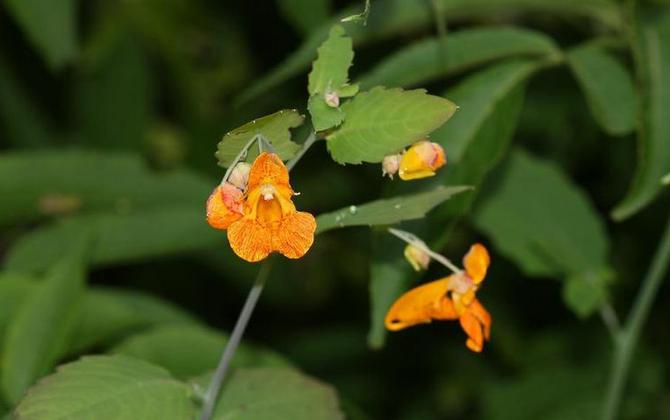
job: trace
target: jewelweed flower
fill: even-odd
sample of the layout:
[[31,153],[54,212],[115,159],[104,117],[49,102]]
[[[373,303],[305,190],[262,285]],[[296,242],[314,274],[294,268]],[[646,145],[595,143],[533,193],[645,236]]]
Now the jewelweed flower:
[[316,226],[315,218],[309,213],[297,211],[292,201],[294,193],[289,183],[288,169],[276,154],[264,152],[257,157],[250,168],[247,188],[244,193],[231,184],[225,184],[216,188],[208,199],[207,206],[207,221],[213,228],[226,230],[230,246],[239,257],[250,262],[256,262],[266,258],[271,252],[278,252],[289,258],[295,259],[303,256],[309,249],[313,243]]
[[404,248],[404,255],[406,259],[412,266],[415,271],[419,271],[427,269],[430,262],[430,256],[425,252],[419,248],[413,245],[409,244]]
[[429,323],[433,320],[459,320],[461,326],[467,335],[466,347],[475,352],[482,352],[484,340],[490,340],[491,316],[476,298],[476,293],[485,277],[490,261],[489,253],[482,244],[474,244],[463,259],[464,271],[449,276],[417,287],[405,293],[392,305],[385,318],[385,327],[393,332],[412,326],[424,323]]
[[399,168],[399,177],[403,180],[411,180],[434,176],[437,169],[446,164],[446,158],[444,150],[439,144],[424,140],[413,144],[401,157]]

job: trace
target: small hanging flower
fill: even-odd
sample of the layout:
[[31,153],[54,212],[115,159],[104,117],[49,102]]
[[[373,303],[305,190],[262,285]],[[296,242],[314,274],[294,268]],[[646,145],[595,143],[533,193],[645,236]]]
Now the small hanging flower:
[[399,177],[403,180],[411,180],[434,176],[437,170],[446,164],[446,158],[444,150],[439,144],[427,141],[421,141],[412,145],[407,151],[402,154],[399,167]]
[[309,213],[297,211],[292,201],[294,193],[289,183],[289,176],[287,168],[276,154],[264,152],[255,159],[248,175],[248,182],[245,193],[228,183],[216,188],[207,201],[207,221],[213,228],[227,230],[230,246],[239,257],[250,262],[256,262],[262,260],[275,251],[293,259],[302,257],[309,249],[313,243],[316,226],[315,218]]
[[412,289],[401,296],[391,307],[386,316],[385,321],[386,328],[393,331],[424,323],[429,323],[433,320],[459,320],[462,327],[468,336],[466,347],[475,352],[482,352],[484,340],[490,339],[491,316],[476,298],[476,293],[485,277],[490,261],[489,253],[482,244],[474,244],[462,260],[465,270],[442,279],[437,280]]

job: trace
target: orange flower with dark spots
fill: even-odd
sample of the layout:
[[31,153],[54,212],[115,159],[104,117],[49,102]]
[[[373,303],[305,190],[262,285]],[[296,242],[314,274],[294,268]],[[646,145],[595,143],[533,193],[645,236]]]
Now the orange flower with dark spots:
[[316,228],[315,218],[309,213],[297,211],[292,201],[294,193],[289,183],[289,176],[287,168],[276,154],[264,152],[257,157],[251,167],[245,193],[239,190],[239,196],[233,192],[225,185],[214,190],[207,203],[207,220],[211,227],[228,230],[228,240],[233,251],[241,258],[250,262],[256,262],[265,259],[271,252],[278,252],[289,258],[295,259],[303,256],[312,245]]
[[484,340],[490,340],[491,316],[476,298],[476,292],[484,279],[490,262],[490,258],[488,252],[482,244],[474,244],[463,259],[464,271],[452,275],[417,287],[403,294],[391,307],[386,316],[385,321],[386,328],[392,331],[397,331],[415,325],[432,322],[432,320],[459,320],[462,327],[468,337],[465,345],[474,352],[482,352]]

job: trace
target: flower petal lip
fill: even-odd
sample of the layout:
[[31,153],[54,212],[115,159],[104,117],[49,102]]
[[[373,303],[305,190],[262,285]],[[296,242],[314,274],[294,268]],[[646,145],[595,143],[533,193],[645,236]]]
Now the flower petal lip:
[[276,186],[289,186],[289,177],[288,170],[282,161],[275,153],[263,152],[255,159],[250,170],[247,189],[250,191],[262,184],[273,184]]
[[450,281],[450,277],[446,277],[420,286],[410,290],[396,300],[387,313],[385,320],[385,324],[386,328],[392,331],[397,331],[418,324],[431,322],[433,313],[440,310],[442,306],[442,299],[446,294],[448,290]]
[[463,259],[463,265],[468,275],[472,280],[474,284],[480,284],[485,277],[490,263],[490,256],[486,248],[481,243],[473,244]]
[[[234,210],[236,206],[231,209],[230,202],[226,204],[226,201],[231,201],[224,198],[224,193],[221,186],[217,186],[207,200],[206,209],[206,216],[208,224],[212,227],[216,229],[224,230],[228,228],[230,224],[240,219],[243,215],[239,212]],[[241,210],[242,207],[242,193],[240,192],[238,205]],[[235,200],[235,196],[230,198]]]

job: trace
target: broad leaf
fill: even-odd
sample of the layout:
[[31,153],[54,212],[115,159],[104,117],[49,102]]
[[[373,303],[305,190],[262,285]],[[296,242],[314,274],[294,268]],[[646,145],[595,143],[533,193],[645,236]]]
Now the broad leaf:
[[641,20],[637,25],[639,58],[638,66],[641,80],[641,105],[638,116],[641,124],[638,134],[638,157],[636,174],[626,197],[617,205],[612,214],[615,219],[622,220],[636,213],[650,203],[662,188],[662,178],[670,169],[670,11],[665,8],[659,8],[657,13],[652,13]]
[[49,66],[55,69],[59,69],[75,58],[78,49],[76,37],[77,21],[77,2],[73,0],[59,0],[55,2],[48,0],[6,0],[4,5],[21,27],[30,41],[39,51]]
[[191,391],[187,385],[176,380],[164,369],[142,361],[123,356],[90,356],[60,367],[57,372],[35,386],[16,408],[15,418],[19,420],[58,420],[66,418],[88,420],[138,419],[148,420],[182,420],[195,418],[196,413],[195,406],[191,399]]
[[[477,228],[490,237],[498,251],[514,261],[530,276],[550,276],[569,277],[578,275],[584,280],[594,278],[583,273],[597,273],[602,277],[607,271],[607,258],[609,243],[603,222],[586,195],[552,164],[531,156],[520,149],[512,154],[499,179],[497,188],[484,197],[474,215],[474,222]],[[596,278],[593,282],[594,287],[602,287],[603,281]],[[578,307],[572,301],[572,308]],[[605,295],[604,289],[600,294]]]
[[368,226],[393,224],[401,221],[421,218],[428,212],[446,200],[457,194],[470,190],[468,186],[456,186],[454,187],[439,187],[430,191],[388,199],[379,200],[357,206],[353,205],[334,212],[324,214],[317,216],[317,233],[322,233],[328,230],[352,226]]
[[314,62],[308,78],[308,91],[310,95],[323,94],[329,91],[337,91],[342,87],[348,83],[348,71],[352,64],[354,55],[352,47],[352,40],[345,33],[344,29],[340,25],[335,25],[330,31],[329,36],[317,50],[318,56]]
[[558,50],[553,41],[545,35],[538,32],[512,27],[483,27],[450,33],[446,39],[436,38],[429,38],[403,48],[383,60],[368,73],[361,78],[360,83],[364,89],[380,84],[390,87],[410,87],[429,82],[493,60],[516,56],[528,56],[557,54]]
[[595,47],[582,47],[570,51],[567,55],[567,60],[585,95],[593,116],[601,127],[610,135],[624,135],[630,133],[635,127],[635,95],[632,79],[627,69],[622,64],[603,49]]
[[[225,134],[222,140],[218,145],[216,155],[220,166],[225,167],[229,166],[247,143],[257,136],[262,136],[271,143],[278,155],[284,160],[290,159],[301,146],[291,141],[290,129],[300,126],[305,118],[295,110],[283,110],[252,121]],[[252,147],[247,156],[248,161],[258,155],[258,147]]]
[[425,90],[386,89],[379,87],[367,92],[361,93],[341,107],[347,117],[339,129],[327,137],[328,148],[334,160],[340,163],[380,162],[386,155],[399,152],[405,147],[425,137],[448,120],[453,115],[457,108],[455,104],[443,98],[427,94]]
[[563,287],[563,298],[570,309],[580,317],[585,318],[596,311],[607,297],[605,291],[606,291],[607,281],[611,276],[609,272],[598,272],[584,271],[568,277]]
[[66,151],[54,150],[34,152],[16,152],[0,156],[0,196],[4,197],[0,211],[0,225],[8,225],[36,220],[49,216],[57,216],[79,212],[104,211],[121,214],[131,214],[138,209],[162,208],[166,205],[189,204],[202,207],[214,184],[205,178],[190,172],[178,171],[163,173],[152,173],[137,155],[122,153],[104,153],[76,150]]
[[312,124],[315,131],[322,131],[338,125],[344,120],[345,116],[344,112],[338,107],[332,107],[327,104],[322,95],[314,95],[309,98],[308,103],[308,109],[312,118]]
[[298,420],[333,420],[345,418],[340,410],[336,392],[331,387],[291,369],[281,368],[240,368],[233,372],[228,382],[224,385],[213,416],[213,420],[221,420],[234,418],[242,420],[253,420],[289,419]]
[[79,305],[85,289],[85,256],[89,243],[89,237],[84,230],[80,235],[73,238],[69,244],[66,256],[56,265],[50,273],[23,302],[8,326],[2,354],[2,363],[3,369],[0,374],[3,393],[9,401],[16,403],[35,379],[48,372],[58,359],[65,353],[67,344],[76,323],[76,318],[79,313]]
[[91,262],[95,265],[107,265],[203,249],[220,243],[225,244],[225,235],[210,228],[204,220],[204,208],[203,195],[198,206],[167,206],[161,209],[125,214],[95,214],[74,217],[39,228],[21,237],[11,249],[5,259],[4,267],[11,271],[35,272],[43,270],[58,260],[60,253],[59,246],[83,228],[89,229],[96,239],[91,250]]
[[33,278],[20,275],[3,274],[0,274],[0,348],[4,350],[4,341],[6,337],[7,328],[15,314],[21,307],[23,303],[37,288]]
[[[200,325],[193,324],[189,325],[164,325],[129,337],[111,351],[144,360],[165,368],[178,378],[187,379],[215,369],[227,342],[227,337],[223,334]],[[280,356],[269,351],[261,350],[251,347],[243,342],[238,349],[232,362],[232,366],[236,367],[253,366],[287,366],[288,362]]]

